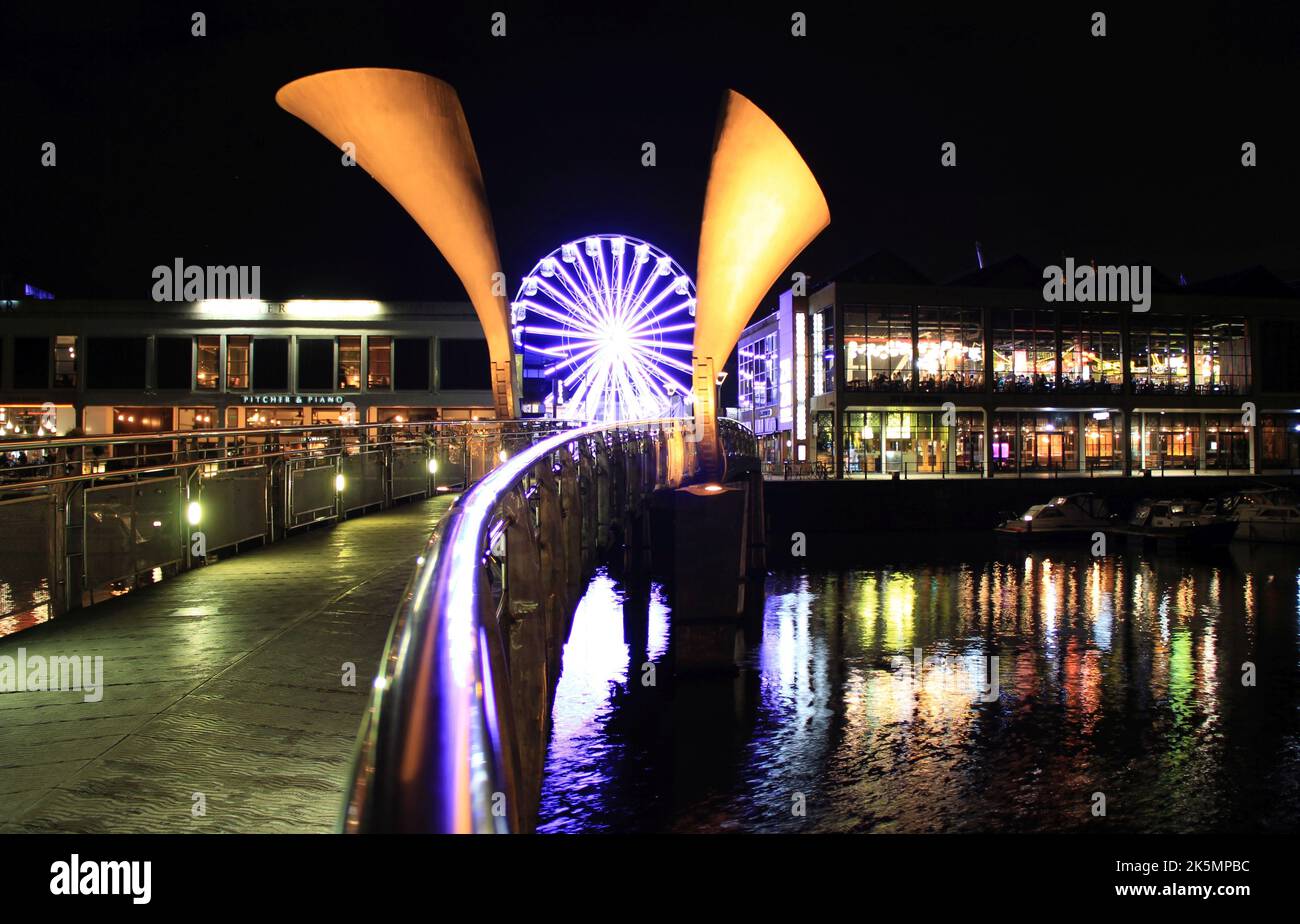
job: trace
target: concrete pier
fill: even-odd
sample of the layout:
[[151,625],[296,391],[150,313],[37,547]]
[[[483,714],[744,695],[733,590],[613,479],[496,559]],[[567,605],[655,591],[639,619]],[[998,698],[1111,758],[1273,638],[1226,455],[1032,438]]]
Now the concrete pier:
[[741,618],[744,611],[749,558],[747,523],[749,486],[708,484],[677,489],[673,492],[674,542],[673,588],[675,669],[680,673],[735,671],[742,645]]

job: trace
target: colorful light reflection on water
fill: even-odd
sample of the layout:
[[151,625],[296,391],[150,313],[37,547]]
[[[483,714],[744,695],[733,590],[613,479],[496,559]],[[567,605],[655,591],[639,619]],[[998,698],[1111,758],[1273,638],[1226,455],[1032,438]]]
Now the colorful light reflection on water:
[[[1293,549],[1237,550],[1213,561],[1117,556],[1101,559],[1055,552],[827,572],[781,573],[769,577],[761,637],[752,638],[737,678],[674,680],[666,641],[671,614],[657,586],[640,610],[606,574],[596,576],[577,614],[559,687],[540,818],[541,831],[1295,831],[1300,817],[1300,560]],[[988,703],[979,701],[989,654],[998,656],[998,690]],[[1106,795],[1106,817],[1091,812],[1097,791]],[[1256,686],[1242,685],[1244,663],[1255,665]],[[646,661],[657,662],[653,686],[642,682]],[[806,815],[793,813],[801,795]]]
[[0,580],[0,638],[48,621],[50,617],[50,598],[48,581],[44,578],[36,580]]

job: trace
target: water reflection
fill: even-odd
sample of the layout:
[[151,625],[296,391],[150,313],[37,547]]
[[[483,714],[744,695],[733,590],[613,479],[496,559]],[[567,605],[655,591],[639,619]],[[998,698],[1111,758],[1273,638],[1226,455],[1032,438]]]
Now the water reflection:
[[[540,831],[591,830],[635,824],[636,806],[629,801],[637,791],[635,764],[645,757],[637,734],[628,735],[625,723],[619,722],[621,704],[658,681],[658,666],[669,647],[668,612],[658,585],[638,590],[618,586],[603,571],[593,579],[575,614],[573,628],[564,650],[564,664],[552,713],[553,732],[546,763],[547,779],[564,779],[561,790],[549,786],[543,794]],[[611,800],[609,794],[617,787],[626,795]],[[643,666],[653,664],[655,673],[649,676]],[[623,613],[629,614],[629,624],[625,626]],[[634,679],[629,685],[629,669]]]
[[[1234,549],[1231,556],[1201,561],[1127,555],[1098,559],[1052,551],[832,572],[776,574],[769,579],[761,639],[754,639],[739,677],[706,680],[673,678],[667,637],[670,614],[658,587],[638,596],[600,574],[584,599],[565,655],[541,813],[543,831],[630,830],[741,831],[1156,831],[1293,830],[1300,819],[1300,618],[1300,565],[1294,551]],[[997,685],[984,703],[989,656],[997,656]],[[1090,814],[1095,792],[1106,793],[1107,817]],[[642,683],[645,661],[658,662],[653,686]],[[1254,664],[1255,687],[1242,684],[1245,663]]]
[[50,597],[48,580],[41,578],[26,580],[22,579],[0,580],[0,638],[45,622],[50,618]]

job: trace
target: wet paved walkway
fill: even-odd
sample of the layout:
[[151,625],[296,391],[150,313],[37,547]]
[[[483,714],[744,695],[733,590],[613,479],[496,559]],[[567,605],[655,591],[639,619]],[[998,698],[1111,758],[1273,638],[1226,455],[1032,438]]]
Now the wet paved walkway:
[[[445,495],[311,532],[188,573],[1,640],[0,656],[82,656],[103,656],[103,697],[90,703],[81,692],[0,693],[0,832],[319,832],[332,830],[337,821],[354,741],[394,610],[430,530],[453,499]],[[355,686],[343,685],[344,662],[356,664]]]

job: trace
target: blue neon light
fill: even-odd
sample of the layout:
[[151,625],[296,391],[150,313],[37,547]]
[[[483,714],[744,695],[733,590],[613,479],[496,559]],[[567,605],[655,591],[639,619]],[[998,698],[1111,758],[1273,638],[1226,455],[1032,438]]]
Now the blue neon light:
[[566,243],[540,260],[523,279],[511,308],[514,342],[523,352],[525,365],[560,384],[546,400],[547,410],[562,418],[602,421],[653,418],[666,413],[674,395],[689,394],[695,307],[695,284],[676,261],[653,245],[626,235],[601,234]]

